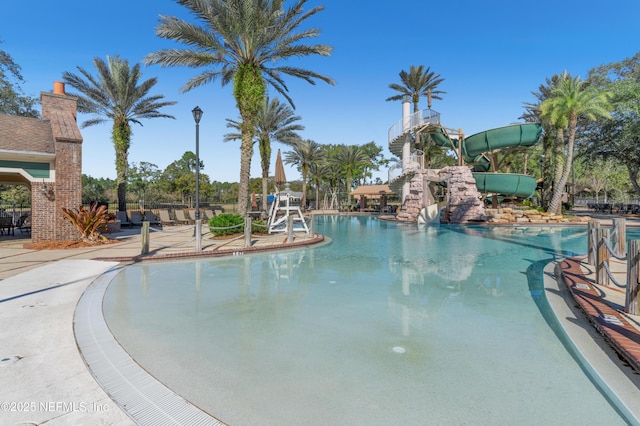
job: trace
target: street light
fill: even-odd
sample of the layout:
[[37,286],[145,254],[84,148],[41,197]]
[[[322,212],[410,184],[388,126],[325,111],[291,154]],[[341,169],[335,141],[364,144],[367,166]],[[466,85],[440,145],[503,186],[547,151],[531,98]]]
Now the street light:
[[201,250],[201,226],[199,204],[199,170],[200,166],[199,155],[199,123],[204,112],[197,106],[192,110],[193,117],[195,121],[196,125],[196,171],[195,194],[195,208],[196,230],[196,250],[199,251]]

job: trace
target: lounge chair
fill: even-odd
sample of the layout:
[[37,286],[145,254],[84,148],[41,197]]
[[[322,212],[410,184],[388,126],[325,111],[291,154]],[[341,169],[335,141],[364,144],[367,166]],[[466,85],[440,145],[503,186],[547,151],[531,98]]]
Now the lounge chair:
[[135,211],[130,211],[129,218],[130,216],[130,221],[133,225],[138,226],[142,226],[144,219],[143,215],[140,211],[134,210]]
[[150,225],[161,225],[161,221],[157,219],[156,215],[150,210],[146,210],[144,213],[144,220],[149,222]]
[[175,212],[176,221],[185,224],[190,224],[193,222],[185,216],[184,210],[180,209],[176,209]]
[[190,219],[194,224],[196,220],[196,211],[193,209],[188,209],[187,211],[188,215],[188,219]]
[[166,209],[161,209],[159,210],[158,211],[158,216],[160,220],[161,225],[174,225],[178,222],[170,218],[169,211]]
[[210,219],[215,216],[215,215],[212,209],[205,209],[204,212],[205,215],[207,220]]
[[120,222],[121,227],[130,227],[133,225],[128,219],[126,211],[117,211],[116,214],[116,220],[119,220]]

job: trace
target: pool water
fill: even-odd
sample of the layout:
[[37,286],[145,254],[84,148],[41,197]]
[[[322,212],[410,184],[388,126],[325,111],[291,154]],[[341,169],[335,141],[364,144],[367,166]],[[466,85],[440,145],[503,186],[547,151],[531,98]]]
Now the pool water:
[[405,425],[524,424],[627,424],[584,372],[552,329],[542,285],[543,269],[550,260],[587,252],[586,228],[448,226],[420,227],[390,223],[363,216],[324,216],[316,218],[315,230],[331,238],[330,244],[297,250],[192,261],[133,265],[124,269],[110,284],[104,299],[104,315],[115,337],[139,364],[174,391],[229,425],[401,424]]

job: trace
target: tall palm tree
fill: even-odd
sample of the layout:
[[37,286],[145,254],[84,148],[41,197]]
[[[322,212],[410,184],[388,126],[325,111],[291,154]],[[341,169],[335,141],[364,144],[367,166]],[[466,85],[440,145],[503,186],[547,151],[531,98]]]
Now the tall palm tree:
[[126,189],[128,170],[128,152],[131,142],[131,123],[142,125],[139,119],[154,118],[176,118],[162,113],[158,109],[177,103],[172,101],[162,101],[164,95],[149,95],[150,91],[157,82],[156,77],[141,82],[140,63],[130,67],[128,60],[122,59],[117,55],[113,57],[107,56],[106,62],[99,58],[95,58],[93,63],[99,73],[96,78],[83,68],[77,67],[81,75],[77,75],[70,72],[63,72],[63,81],[70,87],[76,90],[81,94],[71,94],[78,97],[77,110],[82,113],[93,114],[94,117],[80,124],[83,128],[109,121],[113,121],[112,130],[112,139],[115,150],[116,180],[118,201],[118,208],[121,212],[126,210]]
[[190,10],[204,26],[199,26],[175,17],[161,16],[161,22],[156,28],[156,33],[159,37],[185,44],[190,47],[183,49],[175,48],[160,50],[145,57],[145,63],[169,66],[210,67],[202,73],[190,79],[181,90],[185,92],[219,79],[223,86],[233,81],[233,92],[241,118],[241,155],[238,210],[241,215],[246,215],[249,199],[249,180],[255,128],[255,119],[263,104],[267,84],[273,87],[294,106],[282,77],[286,75],[300,78],[312,84],[319,80],[334,84],[332,79],[312,71],[292,66],[272,66],[287,59],[313,55],[328,56],[332,50],[330,46],[318,44],[308,45],[302,43],[305,39],[319,36],[319,30],[312,27],[303,28],[307,19],[324,9],[321,5],[304,12],[303,7],[308,0],[297,0],[288,10],[283,7],[285,0],[176,0]]
[[385,101],[402,101],[405,95],[410,97],[414,107],[414,113],[419,112],[419,99],[424,96],[428,98],[428,107],[431,108],[431,99],[443,100],[440,95],[447,93],[436,89],[444,80],[439,74],[435,74],[428,66],[425,70],[423,65],[415,66],[411,65],[408,72],[403,70],[399,73],[401,84],[394,83],[389,85],[390,88],[401,93],[388,97]]
[[563,171],[558,181],[554,183],[553,193],[549,206],[549,211],[557,214],[561,212],[562,195],[572,166],[576,133],[579,117],[589,121],[593,121],[600,117],[605,117],[610,115],[612,107],[609,101],[611,93],[606,91],[602,91],[592,86],[588,86],[579,76],[572,77],[564,73],[551,91],[551,96],[540,104],[541,116],[549,119],[556,129],[557,145],[564,144],[564,131],[566,127],[568,134],[566,152],[566,162],[555,165]]
[[[287,145],[292,145],[300,139],[299,135],[295,132],[304,130],[304,126],[294,123],[302,118],[294,114],[292,109],[287,105],[282,103],[276,98],[270,101],[266,97],[262,108],[258,113],[256,117],[256,134],[255,139],[258,144],[261,159],[262,173],[262,212],[266,213],[268,206],[267,200],[268,192],[268,180],[270,167],[271,151],[271,141],[277,141]],[[229,133],[224,136],[224,141],[237,140],[241,139],[241,133]],[[227,118],[227,127],[234,128],[239,132],[241,128],[241,123]]]
[[562,168],[555,168],[558,173],[554,174],[552,169],[552,165],[560,164],[564,151],[564,140],[562,135],[560,135],[561,144],[556,144],[557,138],[557,131],[555,127],[548,117],[543,117],[540,110],[541,103],[553,96],[552,92],[562,78],[574,78],[566,72],[562,74],[554,74],[551,78],[547,77],[545,83],[540,85],[537,92],[531,92],[536,99],[536,103],[524,103],[524,107],[525,111],[520,118],[528,122],[539,122],[543,128],[541,162],[541,168],[540,172],[543,180],[542,195],[542,206],[544,207],[549,204],[552,186],[550,182],[559,182],[562,172]]
[[328,161],[334,162],[342,171],[345,179],[345,184],[348,197],[348,204],[351,205],[351,194],[353,182],[353,178],[364,172],[364,168],[372,166],[371,160],[360,146],[354,145],[340,145],[335,156]]
[[311,140],[299,140],[291,145],[292,150],[285,153],[284,164],[296,165],[302,176],[303,207],[306,203],[305,202],[307,198],[306,193],[308,178],[313,167],[319,163],[325,158],[320,144]]

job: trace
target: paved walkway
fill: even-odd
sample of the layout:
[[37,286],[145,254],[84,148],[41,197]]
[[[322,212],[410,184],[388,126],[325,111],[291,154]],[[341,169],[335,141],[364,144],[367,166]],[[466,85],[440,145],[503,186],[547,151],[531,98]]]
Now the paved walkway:
[[109,235],[116,243],[84,248],[78,248],[63,250],[34,250],[24,248],[30,241],[29,235],[18,232],[14,236],[0,235],[0,280],[48,263],[63,260],[91,259],[96,260],[126,262],[135,262],[145,260],[161,260],[205,256],[223,256],[241,252],[252,252],[275,249],[290,248],[322,242],[325,238],[321,235],[309,236],[303,233],[294,233],[293,242],[287,243],[288,236],[283,234],[252,235],[251,242],[247,247],[244,235],[227,239],[214,239],[209,231],[204,226],[200,252],[196,252],[194,232],[194,226],[174,226],[158,231],[151,229],[149,240],[149,254],[142,255],[142,245],[141,228],[124,229],[120,232]]
[[[124,425],[134,424],[94,380],[78,352],[72,326],[76,304],[88,285],[101,275],[125,263],[147,260],[173,259],[183,257],[232,255],[236,253],[286,248],[323,242],[322,236],[307,237],[297,234],[291,244],[285,235],[253,236],[248,248],[244,237],[228,240],[213,240],[206,232],[203,237],[202,252],[196,253],[192,227],[172,227],[150,234],[150,251],[148,255],[141,256],[142,242],[139,228],[112,235],[118,243],[95,247],[64,250],[28,250],[23,245],[30,241],[26,235],[0,236],[0,355],[0,372],[3,377],[0,393],[0,424],[93,425],[97,424]],[[563,276],[571,293],[592,322],[626,358],[629,364],[639,367],[640,318],[620,313],[623,297],[619,289],[595,285],[593,271],[581,258],[572,258],[555,265],[557,273],[545,275],[545,289],[549,280],[557,287],[558,277]],[[622,282],[626,265],[614,262],[612,268]],[[638,391],[638,385],[632,384],[620,393],[629,395]],[[575,322],[588,324],[584,317],[576,316]],[[627,223],[632,227],[640,223],[637,218]],[[612,216],[608,215],[601,220],[605,226]],[[580,325],[581,329],[592,328]]]

